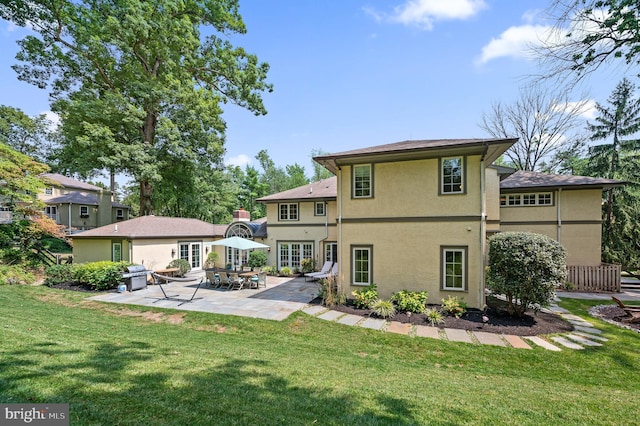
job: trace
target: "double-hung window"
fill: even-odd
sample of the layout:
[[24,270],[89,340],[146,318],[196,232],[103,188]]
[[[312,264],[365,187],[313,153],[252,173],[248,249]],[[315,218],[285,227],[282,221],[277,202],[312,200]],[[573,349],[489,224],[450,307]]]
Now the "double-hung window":
[[322,202],[316,202],[315,205],[315,212],[314,210],[315,216],[324,216],[326,215],[325,208],[325,202],[321,201]]
[[441,164],[440,173],[441,181],[440,194],[459,194],[464,193],[464,157],[450,157],[448,158],[442,158],[440,164]]
[[372,284],[372,246],[352,246],[352,285],[368,285]]
[[284,203],[279,205],[279,220],[298,220],[298,203]]
[[82,218],[88,218],[89,216],[89,207],[87,206],[80,206],[80,210],[79,210],[81,219]]
[[352,188],[353,198],[371,198],[373,194],[372,187],[373,183],[372,174],[372,168],[371,164],[367,164],[363,165],[353,165],[353,186]]
[[467,287],[467,247],[442,247],[441,250],[442,290],[451,290],[466,291]]

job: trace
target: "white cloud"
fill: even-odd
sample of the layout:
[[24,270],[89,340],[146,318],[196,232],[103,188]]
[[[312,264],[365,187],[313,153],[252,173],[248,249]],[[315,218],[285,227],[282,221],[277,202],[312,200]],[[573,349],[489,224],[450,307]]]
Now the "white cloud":
[[488,44],[483,47],[481,55],[477,62],[483,64],[495,59],[502,57],[507,57],[525,59],[530,59],[533,57],[532,52],[532,47],[540,43],[540,41],[548,38],[552,31],[552,27],[541,25],[532,25],[528,24],[520,26],[512,26],[505,31],[497,38],[492,39]]
[[51,111],[44,111],[40,113],[44,115],[45,115],[46,119],[51,123],[49,127],[49,130],[53,131],[57,128],[60,123],[60,116],[57,114]]
[[569,102],[564,105],[558,105],[555,109],[560,111],[565,110],[571,110],[574,108],[580,108],[579,115],[586,120],[593,120],[596,116],[597,111],[596,108],[596,101],[591,99],[583,101]]
[[252,163],[252,158],[245,154],[239,154],[239,155],[227,158],[225,161],[225,164],[228,165],[238,166],[242,168]]
[[392,14],[385,14],[370,8],[363,9],[365,12],[378,22],[385,21],[411,26],[416,26],[425,30],[431,30],[436,21],[453,20],[462,20],[470,18],[486,7],[485,0],[408,0],[403,4],[395,7]]

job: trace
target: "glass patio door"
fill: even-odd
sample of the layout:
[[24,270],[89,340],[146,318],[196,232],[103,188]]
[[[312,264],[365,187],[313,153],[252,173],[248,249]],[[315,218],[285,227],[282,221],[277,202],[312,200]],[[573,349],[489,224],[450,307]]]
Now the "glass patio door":
[[179,243],[180,251],[180,259],[184,259],[188,261],[190,265],[192,270],[201,270],[201,242],[190,242],[188,243]]

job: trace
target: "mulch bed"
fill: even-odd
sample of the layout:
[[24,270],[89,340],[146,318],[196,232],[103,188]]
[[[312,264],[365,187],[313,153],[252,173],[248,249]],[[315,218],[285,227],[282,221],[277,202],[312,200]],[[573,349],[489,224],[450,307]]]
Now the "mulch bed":
[[610,305],[601,305],[593,307],[589,311],[590,315],[600,318],[606,322],[632,330],[640,333],[640,323],[630,323],[623,321],[626,317],[625,312],[621,308],[614,304]]
[[[462,317],[444,316],[444,323],[437,327],[457,329],[523,336],[530,336],[547,334],[568,332],[573,330],[573,326],[558,315],[542,312],[535,313],[532,311],[528,312],[521,318],[512,317],[495,308],[488,307],[486,311],[475,309],[469,309]],[[415,314],[398,313],[389,320],[420,325],[431,325],[425,314]],[[332,307],[333,310],[365,317],[374,316],[369,309],[357,309],[350,300],[344,305],[337,305]],[[310,304],[322,305],[322,299],[316,298]],[[438,308],[440,305],[433,305],[428,308]],[[484,322],[483,317],[487,317],[488,321]]]
[[51,288],[61,289],[75,291],[96,293],[97,291],[90,288],[89,286],[85,285],[75,282],[65,282],[67,283],[62,283],[56,284],[51,286]]

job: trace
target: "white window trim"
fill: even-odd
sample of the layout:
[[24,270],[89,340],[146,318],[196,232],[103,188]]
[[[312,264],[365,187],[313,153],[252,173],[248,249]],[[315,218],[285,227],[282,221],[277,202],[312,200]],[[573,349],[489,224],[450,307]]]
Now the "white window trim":
[[[468,283],[467,284],[468,274],[467,266],[468,254],[468,247],[459,247],[441,246],[441,289],[448,291],[459,291],[466,292]],[[462,288],[456,287],[447,287],[446,280],[447,277],[446,272],[446,256],[447,252],[462,252]]]
[[[373,198],[373,168],[371,164],[357,164],[352,166],[352,198],[362,199],[369,198]],[[368,186],[369,194],[367,195],[356,195],[356,168],[361,168],[359,167],[364,167],[368,168],[369,172],[369,188]]]
[[[89,217],[89,207],[87,206],[81,206],[83,205],[79,206],[79,213],[81,218]],[[83,213],[83,211],[84,209],[85,213]]]
[[[531,192],[523,193],[513,193],[501,194],[500,201],[500,207],[546,207],[554,205],[554,201],[553,192],[546,191],[548,192],[541,192],[535,193]],[[530,196],[535,195],[535,202],[527,204],[523,201],[525,196]],[[550,203],[541,203],[542,196],[548,196],[549,196]],[[510,197],[518,200],[518,203],[510,204]],[[544,198],[545,200],[548,198]]]
[[[279,203],[278,206],[278,220],[281,221],[295,221],[299,220],[299,216],[300,212],[299,205],[298,203]],[[291,206],[292,206],[295,205],[296,207],[296,217],[294,218],[291,217]],[[282,217],[282,209],[281,211],[282,206],[287,206],[286,217]]]
[[[373,270],[373,247],[364,245],[351,246],[351,284],[355,286],[367,286],[373,283],[373,276],[372,278]],[[367,270],[368,274],[368,282],[362,282],[356,281],[355,254],[356,250],[365,250],[369,252],[368,259],[368,266]]]
[[[326,216],[326,206],[324,201],[320,201],[322,202],[315,202],[314,207],[314,215],[317,216]],[[318,213],[318,207],[321,206],[322,206],[322,212],[320,213]]]
[[[466,189],[465,186],[465,156],[453,156],[451,157],[445,157],[441,158],[440,165],[440,171],[439,175],[440,181],[440,195],[452,195],[465,194]],[[445,191],[445,186],[444,179],[445,175],[444,170],[446,160],[456,160],[454,159],[460,160],[460,167],[461,171],[460,180],[460,191]]]

